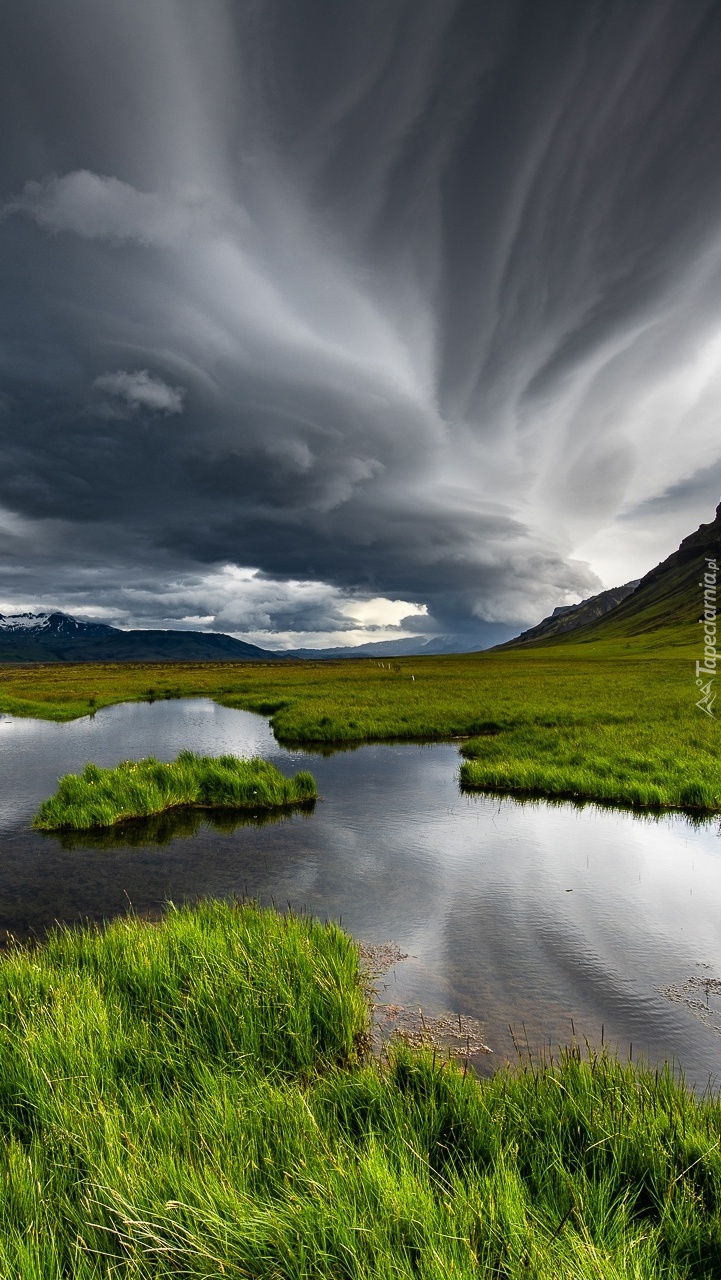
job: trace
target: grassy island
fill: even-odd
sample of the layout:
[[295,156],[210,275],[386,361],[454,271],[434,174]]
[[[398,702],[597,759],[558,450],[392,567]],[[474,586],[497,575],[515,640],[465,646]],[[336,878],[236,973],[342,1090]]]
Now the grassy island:
[[170,911],[158,926],[118,919],[105,930],[55,931],[44,944],[13,949],[0,964],[0,1275],[31,1280],[158,1280],[223,1276],[246,1280],[573,1280],[688,1280],[721,1275],[721,1107],[714,1097],[695,1098],[671,1075],[572,1050],[557,1062],[478,1080],[442,1057],[399,1047],[381,1064],[364,1058],[367,1012],[356,946],[338,927],[245,905],[208,904]]
[[465,785],[492,789],[585,797],[636,806],[664,806],[709,811],[721,810],[721,760],[717,719],[702,714],[695,705],[694,646],[665,643],[666,636],[621,641],[378,662],[369,660],[322,663],[46,665],[0,668],[0,711],[65,721],[118,702],[204,695],[222,704],[268,715],[279,741],[324,746],[393,739],[465,737],[469,761],[462,771]]
[[151,816],[179,807],[254,810],[270,810],[315,800],[317,796],[315,780],[309,772],[303,771],[288,779],[275,766],[259,758],[242,759],[229,755],[210,757],[183,750],[174,762],[167,764],[150,757],[136,761],[125,761],[112,768],[101,768],[89,762],[81,774],[68,774],[60,779],[57,793],[42,804],[33,820],[34,827],[47,830],[66,829],[82,830],[108,827],[126,819]]

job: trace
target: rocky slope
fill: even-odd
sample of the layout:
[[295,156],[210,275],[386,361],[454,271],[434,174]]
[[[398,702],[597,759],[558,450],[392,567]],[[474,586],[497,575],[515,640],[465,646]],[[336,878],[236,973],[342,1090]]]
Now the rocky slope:
[[495,648],[518,647],[561,636],[587,624],[597,621],[612,610],[635,590],[639,583],[638,579],[617,588],[607,590],[585,600],[574,606],[560,606],[538,624],[506,643]]

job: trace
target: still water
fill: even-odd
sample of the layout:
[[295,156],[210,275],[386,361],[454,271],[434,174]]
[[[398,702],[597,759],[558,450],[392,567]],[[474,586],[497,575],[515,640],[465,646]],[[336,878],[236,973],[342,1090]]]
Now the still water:
[[[340,920],[358,938],[375,944],[393,940],[408,956],[384,978],[383,1001],[440,1015],[450,1011],[479,1018],[494,1056],[480,1065],[497,1065],[512,1053],[509,1023],[525,1045],[555,1047],[577,1035],[653,1060],[674,1059],[697,1086],[721,1078],[721,849],[717,822],[694,827],[681,815],[655,820],[607,809],[462,796],[459,789],[456,745],[374,745],[326,756],[280,748],[264,718],[196,699],[116,706],[66,725],[0,716],[0,929],[19,935],[41,931],[55,920],[103,919],[133,907],[138,914],[157,913],[165,902],[209,896],[243,895]],[[312,815],[218,830],[203,820],[176,829],[171,822],[135,831],[133,844],[90,844],[86,838],[67,848],[57,836],[33,832],[28,824],[39,802],[54,791],[57,777],[92,760],[103,766],[150,754],[169,761],[185,746],[203,753],[263,754],[289,773],[305,767],[314,771],[322,798]]]

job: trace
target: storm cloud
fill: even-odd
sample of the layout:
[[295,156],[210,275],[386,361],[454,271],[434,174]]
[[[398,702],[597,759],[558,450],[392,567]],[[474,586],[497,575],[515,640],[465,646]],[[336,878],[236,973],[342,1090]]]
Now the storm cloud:
[[0,608],[55,606],[132,625],[207,625],[275,645],[451,631],[482,643],[493,627],[532,623],[554,606],[641,574],[714,510],[721,471],[717,409],[721,376],[721,9],[708,0],[355,0],[152,0],[6,0],[0,63],[0,270],[4,287],[0,352]]

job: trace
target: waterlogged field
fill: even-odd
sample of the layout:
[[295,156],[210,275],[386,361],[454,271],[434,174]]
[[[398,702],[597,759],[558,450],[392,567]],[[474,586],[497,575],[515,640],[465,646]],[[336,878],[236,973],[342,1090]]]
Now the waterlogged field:
[[383,1064],[364,1060],[367,1015],[356,947],[336,926],[244,906],[207,903],[197,908],[172,911],[155,927],[127,918],[99,931],[56,932],[43,946],[13,951],[0,966],[0,1274],[41,1280],[231,1276],[283,1280],[521,1277],[539,1280],[642,1280],[716,1276],[721,1268],[721,1107],[712,1098],[696,1099],[667,1073],[654,1073],[604,1057],[568,1052],[559,1062],[479,1081],[439,1055],[398,1047]]
[[269,714],[276,737],[283,742],[326,744],[395,739],[466,737],[463,781],[466,786],[494,790],[592,798],[638,806],[662,806],[709,810],[721,809],[721,774],[717,721],[695,707],[694,647],[668,648],[638,639],[633,643],[566,645],[535,650],[385,661],[319,663],[38,666],[6,668],[0,672],[0,710],[60,720],[91,714],[98,707],[123,700],[205,695],[229,706]]
[[[173,911],[152,927],[127,917],[99,930],[60,931],[33,948],[10,947],[0,971],[0,1274],[41,1280],[234,1276],[254,1280],[385,1280],[498,1277],[541,1280],[685,1280],[721,1275],[721,1102],[689,1093],[668,1068],[655,1072],[601,1053],[569,1050],[555,1062],[528,1064],[481,1081],[438,1054],[395,1046],[381,1063],[367,1059],[368,1009],[356,946],[338,927],[251,906],[210,902]],[[394,738],[464,737],[464,777],[482,788],[603,797],[643,805],[720,806],[715,722],[694,707],[693,655],[629,655],[565,650],[374,663],[13,668],[0,674],[0,707],[18,714],[70,721],[113,702],[194,696],[269,714],[279,739],[320,745]],[[571,896],[565,867],[557,895],[583,909],[580,881]],[[413,878],[417,899],[422,860],[414,849]],[[471,849],[476,875],[488,849]],[[544,898],[530,885],[534,919]],[[579,937],[599,914],[579,917]],[[467,914],[469,894],[456,895]],[[553,938],[544,928],[543,955]]]
[[177,807],[194,807],[219,809],[269,810],[316,800],[317,791],[313,775],[303,770],[289,779],[273,765],[259,758],[240,759],[228,754],[217,757],[201,756],[185,749],[174,762],[164,763],[152,757],[125,761],[112,768],[100,768],[92,763],[87,764],[81,774],[68,774],[60,779],[57,793],[41,805],[32,822],[35,827],[44,830],[106,828],[126,819],[153,816]]

